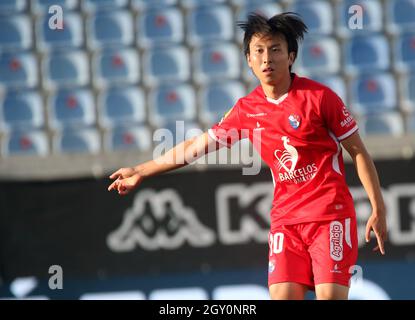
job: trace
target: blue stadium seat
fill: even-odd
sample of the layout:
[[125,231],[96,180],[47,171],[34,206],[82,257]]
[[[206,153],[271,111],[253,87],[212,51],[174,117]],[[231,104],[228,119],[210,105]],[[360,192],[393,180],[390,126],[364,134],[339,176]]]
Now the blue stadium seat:
[[395,47],[395,66],[397,70],[405,72],[410,71],[415,71],[415,32],[408,32],[402,34],[397,37]]
[[374,73],[369,75],[363,75],[355,79],[350,83],[351,95],[351,107],[353,112],[361,114],[376,113],[386,112],[397,107],[397,93],[396,82],[391,74],[387,73]]
[[370,35],[366,36],[359,36],[353,37],[345,43],[344,50],[345,63],[344,67],[346,72],[350,74],[357,74],[362,72],[385,71],[390,67],[389,46],[388,40],[382,35]]
[[86,153],[95,154],[99,152],[101,147],[100,139],[99,134],[97,130],[93,128],[84,128],[86,129],[71,130],[73,129],[67,130],[57,131],[53,139],[53,147],[55,152],[60,153]]
[[168,47],[161,47],[146,51],[144,58],[144,82],[149,86],[153,86],[162,83],[174,81],[177,82],[184,82],[190,80],[190,60],[187,47],[181,46],[170,46]]
[[1,17],[0,15],[0,50],[23,50],[31,48],[32,44],[32,31],[31,22],[29,17],[24,15],[11,15],[13,16]]
[[0,3],[0,15],[7,15],[19,13],[24,12],[27,8],[28,0],[2,0]]
[[334,31],[333,24],[333,14],[331,5],[329,1],[321,1],[319,0],[315,1],[297,1],[286,10],[298,13],[302,17],[304,22],[308,26],[308,31],[312,34],[316,33],[317,34],[329,35]]
[[293,67],[301,74],[309,75],[316,74],[333,74],[339,72],[340,68],[340,51],[338,43],[334,38],[328,37],[308,37],[300,47],[297,60]]
[[104,127],[111,127],[124,124],[141,123],[145,121],[146,117],[146,103],[143,91],[139,88],[135,86],[129,87],[115,87],[101,92],[98,97],[98,106],[100,121]]
[[2,153],[6,156],[25,155],[29,155],[46,156],[49,152],[49,147],[47,135],[44,131],[37,130],[21,131],[20,130],[6,133],[3,144]]
[[347,97],[347,90],[344,78],[340,76],[330,75],[332,76],[320,76],[316,75],[318,76],[313,76],[313,80],[314,80],[321,83],[325,85],[334,91],[342,100],[345,104],[348,104]]
[[167,7],[167,8],[154,9],[145,11],[137,22],[137,31],[138,37],[137,44],[142,48],[147,48],[158,44],[173,43],[181,43],[184,39],[184,28],[182,12],[178,8],[172,7],[171,8]]
[[157,7],[155,8],[165,8],[168,6],[172,6],[178,4],[179,0],[131,0],[131,5],[133,9],[140,11],[144,9]]
[[403,31],[413,31],[415,28],[415,2],[412,0],[387,0],[386,10],[388,25],[387,23],[387,28],[389,32],[393,33],[397,33]]
[[265,2],[279,2],[279,0],[276,1],[272,0],[230,0],[230,1],[234,6],[241,7],[248,6],[252,4],[256,5]]
[[19,88],[19,87],[34,88],[38,83],[38,71],[36,59],[34,55],[30,53],[0,53],[0,87]]
[[224,3],[227,1],[225,0],[180,0],[181,5],[185,7],[186,8],[193,8],[199,6],[215,6],[219,4]]
[[169,85],[156,88],[151,91],[149,98],[149,105],[151,105],[150,112],[150,122],[153,126],[157,127],[174,120],[194,120],[196,115],[196,99],[194,90],[192,86],[185,84],[179,85]]
[[206,123],[207,126],[211,126],[220,120],[224,115],[228,111],[232,108],[239,98],[245,95],[246,91],[242,83],[235,81],[228,81],[226,82],[216,82],[213,84],[208,85],[202,88],[199,96],[201,109],[200,116],[200,121]]
[[96,54],[93,61],[93,67],[94,81],[95,85],[100,87],[108,85],[127,84],[134,84],[138,83],[140,79],[139,62],[137,51],[134,49],[126,48],[128,49],[110,49],[102,51]]
[[415,113],[415,73],[411,73],[413,74],[409,74],[402,78],[401,89],[402,87],[402,99],[401,103],[402,109],[406,111]]
[[79,48],[84,44],[83,31],[83,22],[81,16],[76,13],[66,13],[64,16],[63,25],[63,29],[51,29],[49,25],[49,15],[45,15],[38,19],[36,26],[37,34],[37,48],[40,50],[44,50],[69,47]]
[[54,5],[56,5],[60,6],[63,10],[65,12],[77,9],[79,5],[79,0],[31,0],[31,7],[33,12],[37,14],[48,14],[49,8]]
[[133,19],[130,12],[126,11],[107,11],[103,12],[100,12],[95,15],[92,15],[88,20],[87,24],[88,36],[88,46],[93,49],[108,46],[128,46],[132,44],[134,40],[133,25]]
[[43,72],[44,86],[48,88],[53,88],[67,86],[83,86],[88,84],[90,79],[89,72],[89,67],[87,55],[84,51],[66,51],[68,52],[52,53],[44,58],[42,68]]
[[388,112],[386,113],[372,114],[366,116],[359,121],[359,130],[362,136],[375,135],[386,135],[398,137],[404,134],[404,123],[400,113],[394,112]]
[[90,126],[96,123],[94,100],[93,99],[92,92],[86,89],[64,89],[56,92],[49,97],[48,106],[49,110],[48,114],[49,118],[49,125],[53,128],[65,128],[70,127],[77,128]]
[[44,116],[42,99],[39,93],[35,91],[29,91],[26,90],[22,91],[8,91],[5,95],[3,99],[0,99],[0,127],[3,126],[7,130],[24,129],[41,128],[44,124]]
[[[182,142],[185,140],[201,135],[203,132],[201,128],[198,123],[191,121],[185,121],[179,120],[177,121],[172,121],[164,124],[162,128],[159,128],[153,133],[154,141],[164,141],[167,146],[171,140],[165,140],[167,139],[172,138],[172,147],[177,144]],[[158,149],[154,149],[155,153]]]
[[150,131],[146,126],[139,125],[117,126],[113,128],[106,133],[104,137],[104,145],[106,150],[111,151],[123,151],[127,150],[142,151],[147,151],[151,149],[152,143],[152,137]]
[[[337,34],[342,37],[350,37],[358,34],[377,33],[383,31],[383,10],[381,1],[377,0],[346,0],[339,3],[337,13],[337,19],[339,23],[337,30]],[[363,14],[361,22],[362,22],[361,29],[358,28],[357,21],[355,18],[356,10],[352,7],[355,5],[360,6]],[[354,9],[349,13],[349,8]],[[353,29],[350,27],[353,26]]]
[[194,51],[194,76],[196,81],[200,83],[204,83],[208,81],[223,79],[235,79],[239,78],[241,69],[240,50],[235,44],[227,43],[218,43],[203,46],[198,48]]
[[129,1],[127,0],[84,0],[83,3],[83,10],[88,11],[113,10],[123,8],[127,7]]
[[[246,21],[249,13],[254,12],[260,14],[269,18],[274,15],[281,13],[283,11],[281,6],[273,1],[267,0],[269,1],[256,1],[248,2],[240,8],[238,15],[237,21]],[[242,29],[238,27],[236,36],[239,43],[243,43],[243,37],[244,33]]]
[[212,41],[231,41],[234,35],[234,23],[231,9],[228,6],[220,5],[204,7],[197,7],[188,14],[188,30],[187,39],[190,44],[195,45],[205,42]]

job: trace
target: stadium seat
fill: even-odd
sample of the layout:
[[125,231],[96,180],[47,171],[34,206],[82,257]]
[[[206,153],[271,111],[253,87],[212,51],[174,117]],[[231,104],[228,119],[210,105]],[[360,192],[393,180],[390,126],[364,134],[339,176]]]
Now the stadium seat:
[[112,10],[114,10],[127,7],[129,1],[127,0],[84,0],[83,3],[83,10],[90,12],[91,11]]
[[49,8],[54,5],[57,5],[61,7],[65,12],[77,9],[79,5],[80,0],[31,0],[31,7],[32,11],[36,14],[48,14]]
[[104,146],[107,151],[121,151],[126,150],[143,151],[147,151],[151,149],[152,143],[152,137],[149,129],[145,126],[136,125],[134,126],[129,125],[127,126],[117,126],[108,131],[104,136]]
[[296,70],[301,74],[307,75],[318,74],[333,74],[339,72],[340,68],[340,50],[337,42],[334,38],[328,37],[309,37],[304,42],[302,46],[300,46],[298,56],[295,65]]
[[411,73],[413,74],[409,74],[402,78],[401,86],[402,90],[402,97],[401,106],[404,111],[411,112],[415,113],[415,73]]
[[84,129],[72,130],[67,130],[57,131],[54,136],[53,141],[53,146],[54,152],[59,153],[86,153],[95,154],[100,151],[100,139],[99,134],[97,130],[93,128],[88,128]]
[[146,103],[143,91],[139,88],[135,86],[129,87],[116,87],[100,92],[98,99],[98,107],[100,122],[104,127],[113,127],[118,125],[144,122],[146,118]]
[[[193,137],[201,135],[203,131],[197,122],[190,121],[186,121],[179,120],[175,121],[172,121],[165,124],[161,128],[157,128],[152,135],[156,145],[160,142],[164,144],[169,149],[175,145]],[[157,151],[158,150],[157,146],[154,150],[154,153],[157,157]]]
[[398,137],[404,134],[404,123],[400,113],[394,112],[388,112],[386,113],[372,114],[366,116],[359,121],[359,130],[362,136],[375,135],[386,135]]
[[328,76],[320,76],[316,75],[318,76],[313,76],[312,79],[325,85],[334,91],[342,100],[345,104],[348,104],[347,95],[347,90],[345,82],[343,77],[334,75]]
[[48,140],[47,136],[45,132],[39,130],[27,131],[28,130],[22,131],[19,130],[6,133],[3,143],[2,153],[6,156],[25,155],[29,155],[46,156],[49,152],[49,147]]
[[14,14],[24,12],[27,8],[28,0],[2,0],[0,3],[0,15],[7,15]]
[[93,49],[109,46],[128,46],[132,44],[134,40],[133,25],[133,19],[130,12],[126,11],[106,11],[104,12],[99,12],[89,18],[87,24],[88,36],[88,46]]
[[144,12],[137,22],[137,31],[138,37],[137,44],[142,48],[146,48],[167,43],[181,43],[184,39],[184,29],[182,12],[178,8],[170,7],[157,9],[149,10]]
[[[277,3],[267,0],[269,1],[257,1],[247,2],[245,5],[241,7],[237,16],[237,21],[246,21],[248,17],[248,14],[254,12],[265,16],[269,18],[274,15],[283,12],[282,7]],[[237,40],[239,43],[243,43],[243,35],[244,33],[242,29],[238,27],[236,34]]]
[[230,1],[234,6],[241,7],[248,6],[252,4],[256,4],[254,5],[260,4],[266,2],[279,2],[279,0],[276,1],[272,0],[230,0]]
[[234,79],[239,78],[241,69],[240,50],[235,44],[227,43],[219,43],[215,44],[207,45],[197,48],[194,52],[194,76],[196,81],[200,83],[222,79]]
[[66,13],[64,16],[63,25],[63,29],[51,29],[49,25],[49,15],[45,15],[38,19],[36,24],[37,40],[36,44],[38,49],[43,51],[44,50],[68,47],[79,48],[84,44],[83,31],[83,22],[81,16],[76,13]]
[[185,46],[169,46],[167,47],[161,47],[146,51],[144,58],[144,81],[148,86],[152,86],[171,81],[180,82],[188,81],[190,78],[190,60],[188,50]]
[[415,32],[411,31],[413,32],[404,33],[398,36],[396,40],[395,47],[395,66],[398,71],[404,72],[411,71],[415,71]]
[[181,5],[185,7],[186,8],[193,8],[199,6],[215,6],[219,4],[224,3],[227,1],[225,0],[180,0]]
[[[359,34],[376,33],[383,31],[383,10],[381,1],[377,0],[346,0],[339,3],[336,14],[339,25],[336,31],[340,37],[347,37],[354,36]],[[355,10],[349,11],[349,9],[353,9],[354,5],[360,6],[363,14],[361,22],[362,22],[361,28],[357,28],[360,26],[357,23]]]
[[331,5],[329,1],[322,1],[318,0],[316,1],[296,1],[293,5],[288,7],[287,11],[295,12],[299,14],[308,28],[308,32],[312,34],[316,34],[329,35],[333,32],[333,14]]
[[32,44],[32,32],[31,21],[29,17],[24,15],[11,15],[4,17],[0,16],[0,50],[25,50],[31,48]]
[[231,9],[227,6],[221,5],[215,5],[217,6],[197,7],[193,10],[191,10],[188,16],[188,29],[187,40],[192,45],[197,45],[204,42],[215,41],[231,41],[234,35],[234,23]]
[[48,106],[48,110],[49,124],[52,128],[56,128],[60,129],[69,127],[76,128],[91,126],[96,122],[94,102],[92,92],[86,89],[64,89],[56,92],[49,97]]
[[353,37],[345,44],[344,48],[345,66],[344,64],[345,71],[349,74],[357,74],[362,72],[385,71],[390,67],[389,44],[386,38],[382,35],[370,35],[366,36],[359,36]]
[[386,5],[387,25],[387,30],[391,33],[396,33],[404,31],[413,31],[415,28],[415,2],[412,0],[389,0]]
[[90,80],[88,59],[86,53],[83,51],[66,51],[68,52],[52,53],[44,58],[42,67],[44,83],[45,87],[50,89],[58,87],[69,86],[83,86],[88,84]]
[[352,111],[360,114],[377,113],[386,112],[389,110],[395,109],[397,105],[397,92],[395,80],[391,74],[387,73],[376,73],[368,75],[363,75],[350,82],[351,90],[351,103]]
[[179,0],[131,0],[131,5],[133,9],[141,11],[142,10],[148,8],[152,8],[156,7],[161,8],[165,8],[168,6],[170,6],[178,4]]
[[96,54],[93,61],[93,66],[94,82],[96,86],[100,87],[108,85],[127,84],[136,84],[140,79],[139,60],[138,55],[136,50],[131,48],[125,49],[110,49],[102,51]]
[[202,88],[199,95],[201,110],[200,117],[200,121],[205,123],[208,127],[218,122],[224,115],[228,111],[232,108],[239,98],[243,97],[247,93],[244,87],[239,81],[228,81],[226,82],[216,82],[213,84],[208,85]]
[[34,91],[23,90],[25,91],[8,91],[2,99],[0,97],[0,126],[7,130],[26,129],[32,129],[41,128],[44,124],[44,116],[42,99],[39,93]]
[[34,88],[38,83],[38,72],[37,63],[36,59],[34,55],[30,53],[0,53],[0,87],[19,88],[19,87]]
[[149,96],[149,105],[153,107],[150,110],[150,122],[154,127],[158,127],[170,121],[177,120],[194,120],[196,115],[196,99],[194,90],[192,86],[185,84],[179,85],[169,85],[156,88],[152,90]]

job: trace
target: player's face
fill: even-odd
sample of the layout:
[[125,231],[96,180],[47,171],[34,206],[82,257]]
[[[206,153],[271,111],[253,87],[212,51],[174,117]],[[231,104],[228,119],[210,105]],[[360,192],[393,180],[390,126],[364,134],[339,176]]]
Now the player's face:
[[268,36],[270,35],[254,35],[251,40],[249,47],[250,50],[247,56],[247,61],[249,66],[262,84],[271,85],[276,85],[283,79],[290,76],[289,68],[292,64],[294,60],[294,52],[288,53],[288,46],[284,36],[280,35]]

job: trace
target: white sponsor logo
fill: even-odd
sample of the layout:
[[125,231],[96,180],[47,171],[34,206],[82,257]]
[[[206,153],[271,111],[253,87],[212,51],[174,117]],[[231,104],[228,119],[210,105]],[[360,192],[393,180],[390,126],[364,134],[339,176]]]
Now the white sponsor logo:
[[338,265],[336,264],[335,264],[333,269],[329,271],[332,273],[343,273],[338,269]]
[[281,137],[285,150],[275,150],[274,155],[278,162],[278,168],[280,171],[282,167],[286,172],[279,172],[279,178],[281,182],[286,181],[292,181],[295,183],[300,183],[312,179],[315,175],[317,171],[317,166],[313,163],[304,167],[297,169],[296,170],[296,166],[298,161],[298,153],[297,149],[293,146],[289,144],[290,140],[287,136]]
[[333,221],[330,225],[330,255],[333,260],[337,261],[341,261],[343,258],[343,228],[342,224],[338,221]]
[[120,226],[107,237],[107,244],[110,249],[114,251],[131,251],[137,246],[141,246],[144,250],[170,249],[176,249],[181,246],[186,242],[190,245],[196,247],[204,247],[212,245],[215,240],[215,233],[201,223],[192,209],[184,205],[180,196],[176,191],[169,189],[157,192],[153,190],[143,190],[136,195],[133,206],[125,212],[123,220]]
[[248,113],[245,115],[249,118],[254,117],[262,117],[267,115],[268,114],[263,112],[261,113],[254,114],[250,113]]

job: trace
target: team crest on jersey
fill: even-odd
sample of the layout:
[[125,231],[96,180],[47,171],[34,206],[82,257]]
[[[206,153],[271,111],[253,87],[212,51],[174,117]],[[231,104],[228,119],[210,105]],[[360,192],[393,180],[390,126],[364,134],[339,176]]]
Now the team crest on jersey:
[[296,129],[300,126],[301,120],[300,116],[293,114],[291,114],[288,118],[290,124],[292,128]]

